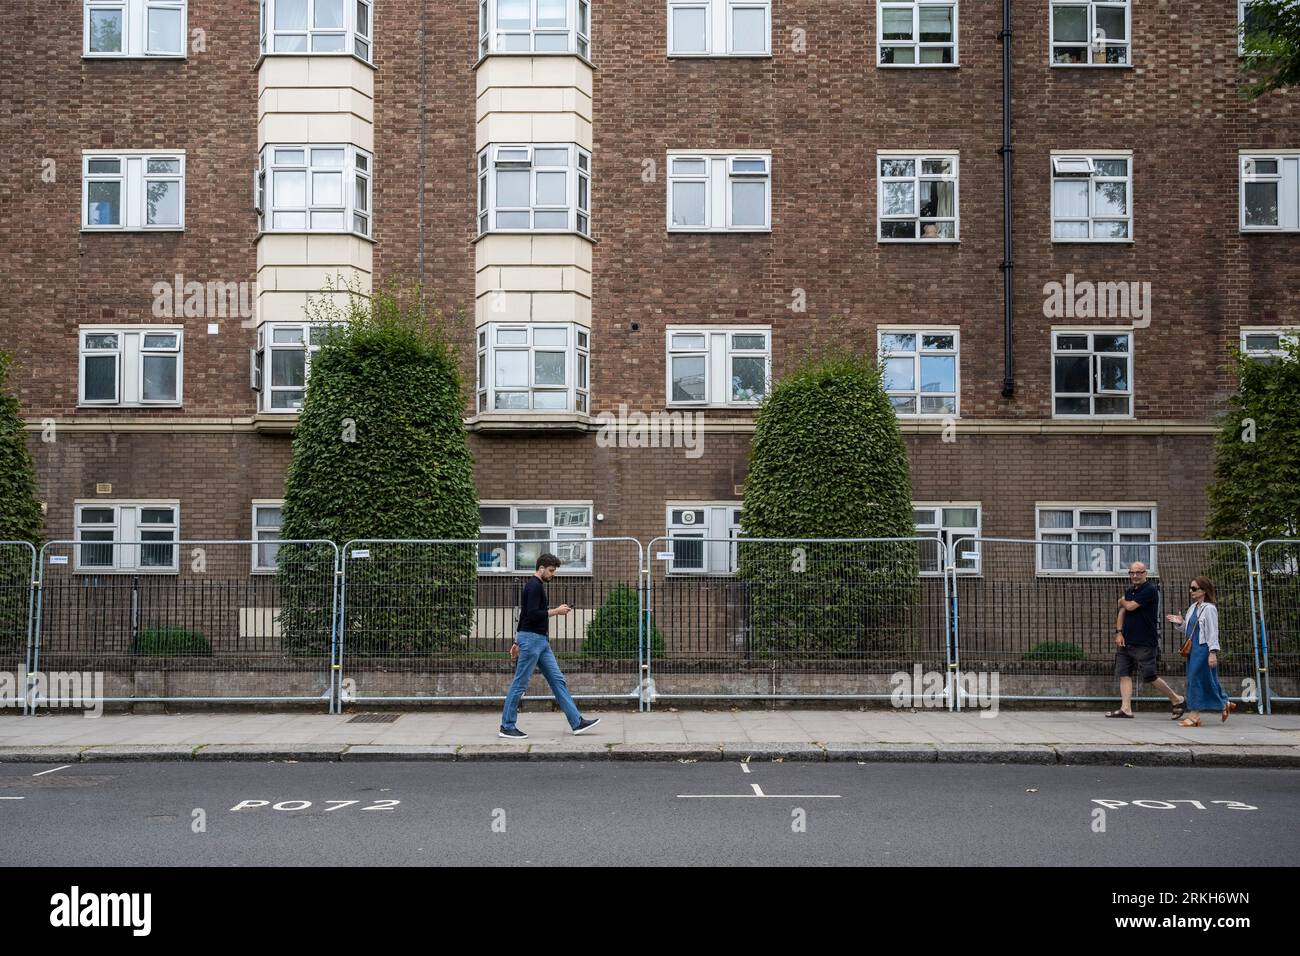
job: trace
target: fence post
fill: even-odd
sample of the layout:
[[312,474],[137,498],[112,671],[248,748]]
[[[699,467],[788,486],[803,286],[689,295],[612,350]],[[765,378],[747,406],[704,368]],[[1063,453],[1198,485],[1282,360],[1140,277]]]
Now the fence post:
[[651,623],[652,609],[650,551],[638,541],[638,561],[641,580],[639,591],[640,605],[638,623],[639,674],[638,703],[640,712],[647,713],[652,709],[651,693],[652,681],[651,633],[653,633]]

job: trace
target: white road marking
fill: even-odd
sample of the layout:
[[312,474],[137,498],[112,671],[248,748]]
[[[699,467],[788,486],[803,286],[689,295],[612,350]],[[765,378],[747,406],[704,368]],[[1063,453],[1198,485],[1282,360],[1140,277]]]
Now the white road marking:
[[50,770],[40,772],[32,775],[33,777],[47,774],[55,772],[59,770],[66,769],[72,765],[64,765],[66,766],[57,767]]
[[18,797],[0,797],[0,800],[22,800],[26,798],[20,796]]
[[752,773],[747,763],[742,762],[740,765],[742,769],[742,772],[747,774]]
[[755,783],[751,785],[755,795],[760,797],[764,795],[759,785]]
[[727,795],[705,794],[678,794],[676,798],[685,799],[812,799],[840,799],[842,795],[812,794],[792,794],[786,795],[760,793],[750,794],[731,794]]

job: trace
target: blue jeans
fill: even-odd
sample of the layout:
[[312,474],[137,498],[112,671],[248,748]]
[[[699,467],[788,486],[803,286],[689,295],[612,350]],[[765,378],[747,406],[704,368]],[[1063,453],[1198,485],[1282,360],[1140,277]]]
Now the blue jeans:
[[575,730],[581,723],[582,717],[568,690],[566,681],[545,635],[519,631],[516,639],[520,647],[515,675],[505,702],[501,727],[507,730],[515,730],[519,705],[525,693],[535,668],[540,668],[571,727]]

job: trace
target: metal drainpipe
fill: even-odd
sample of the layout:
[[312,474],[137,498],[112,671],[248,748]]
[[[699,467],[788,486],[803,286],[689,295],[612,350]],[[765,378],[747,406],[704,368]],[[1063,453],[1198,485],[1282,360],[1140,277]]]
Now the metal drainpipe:
[[1003,0],[1003,26],[998,38],[1002,41],[1003,59],[1003,142],[999,152],[1002,159],[1004,184],[1003,220],[1004,242],[1004,255],[999,267],[1003,274],[1004,288],[1004,376],[1001,395],[1007,399],[1014,398],[1015,390],[1013,345],[1014,341],[1013,314],[1013,293],[1014,263],[1012,239],[1012,107],[1011,84],[1012,50],[1011,0]]

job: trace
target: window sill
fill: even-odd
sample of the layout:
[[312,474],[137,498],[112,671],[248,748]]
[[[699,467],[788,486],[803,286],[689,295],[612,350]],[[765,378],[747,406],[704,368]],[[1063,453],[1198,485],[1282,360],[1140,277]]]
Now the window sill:
[[928,63],[910,64],[905,63],[899,64],[889,64],[877,63],[877,69],[894,70],[927,69],[939,69],[950,70],[959,68],[960,63],[938,63],[932,64]]
[[341,58],[347,57],[351,58],[377,72],[377,67],[371,62],[359,56],[353,52],[344,51],[324,52],[315,52],[311,51],[293,52],[278,51],[280,52],[260,52],[253,68],[254,73],[258,70],[265,59],[273,57],[301,58],[306,57]]
[[[92,568],[76,567],[72,573],[78,575],[130,575],[134,576],[145,575],[158,575],[179,576],[179,571],[174,568]],[[89,541],[89,546],[95,543]],[[82,544],[78,541],[77,545]]]
[[472,432],[566,431],[589,432],[601,427],[601,422],[584,413],[562,412],[552,413],[515,412],[511,413],[479,413],[464,420],[466,430]]
[[187,53],[168,53],[131,55],[122,53],[83,53],[82,59],[86,61],[121,60],[162,60],[183,61],[189,58]]
[[1135,244],[1134,238],[1120,239],[1059,239],[1053,238],[1051,242],[1055,245],[1131,245]]
[[159,226],[132,229],[123,227],[111,226],[91,227],[83,225],[79,230],[83,235],[90,234],[115,234],[182,233],[186,231],[184,226]]
[[1119,70],[1134,69],[1134,64],[1117,64],[1095,63],[1091,64],[1083,63],[1061,63],[1049,61],[1050,68],[1069,69],[1086,69]]
[[562,51],[540,51],[536,52],[520,51],[492,51],[480,56],[471,69],[476,70],[487,60],[494,57],[545,57],[549,58],[570,57],[580,60],[595,72],[596,67],[592,60],[588,57],[576,52]]
[[1241,227],[1238,232],[1242,235],[1274,235],[1278,234],[1287,235],[1293,235],[1300,234],[1300,228],[1295,229],[1291,229],[1279,227]]
[[665,55],[667,60],[704,60],[709,59],[732,60],[753,60],[774,59],[774,54],[770,52],[762,53],[676,53],[670,52]]
[[79,402],[76,407],[78,411],[93,411],[121,409],[134,411],[144,409],[183,409],[183,402],[176,402],[138,403],[134,404],[118,403],[96,403]]
[[330,236],[339,236],[356,238],[374,245],[376,241],[370,236],[344,230],[259,230],[255,242],[264,236],[287,235]]
[[299,412],[259,412],[253,416],[253,428],[256,433],[292,433],[296,428],[299,418]]
[[930,239],[891,239],[878,237],[878,244],[898,244],[929,245],[956,245],[960,244],[960,238],[956,238],[948,239],[944,238]]
[[773,229],[769,227],[741,228],[701,228],[679,227],[668,227],[667,232],[671,235],[675,234],[690,235],[708,235],[715,234],[726,235],[730,234],[749,235],[769,235],[773,233]]
[[495,235],[522,236],[571,236],[583,239],[594,245],[598,244],[596,240],[589,235],[573,230],[491,230],[478,234],[472,241],[473,245],[486,238]]

